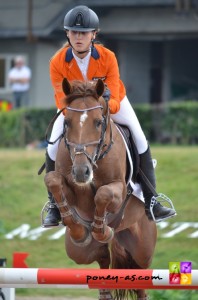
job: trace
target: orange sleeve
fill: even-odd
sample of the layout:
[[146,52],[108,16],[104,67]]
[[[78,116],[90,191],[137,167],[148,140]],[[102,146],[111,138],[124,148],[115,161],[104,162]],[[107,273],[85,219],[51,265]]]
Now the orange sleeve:
[[62,89],[62,85],[63,77],[64,77],[61,71],[61,67],[56,57],[54,58],[52,58],[50,62],[50,77],[53,89],[54,89],[54,94],[56,105],[58,109],[62,109],[63,108],[63,104],[61,100],[65,97],[65,95]]
[[114,114],[118,112],[120,108],[120,101],[124,98],[126,91],[125,93],[125,88],[121,80],[120,79],[119,69],[118,65],[117,60],[114,53],[110,51],[110,55],[108,55],[108,58],[106,63],[108,64],[108,68],[105,82],[110,90],[111,94],[111,97],[109,102],[110,112],[112,114]]

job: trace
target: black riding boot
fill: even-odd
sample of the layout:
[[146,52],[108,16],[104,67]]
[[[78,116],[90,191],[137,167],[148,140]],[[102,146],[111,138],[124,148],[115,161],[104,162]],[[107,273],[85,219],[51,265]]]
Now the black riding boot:
[[[140,168],[151,184],[155,190],[156,186],[156,183],[154,169],[151,154],[149,146],[147,150],[144,154],[140,154]],[[160,203],[155,200],[154,199],[153,212],[154,216],[154,220],[159,222],[163,219],[169,218],[172,216],[176,215],[176,211],[174,209],[162,206]],[[150,211],[150,207],[151,201],[153,196],[156,196],[150,189],[143,179],[141,175],[140,177],[141,185],[145,202],[145,210],[147,217],[151,220],[153,220],[153,218]]]
[[[50,203],[49,205],[48,212],[44,220],[43,221],[43,226],[45,227],[58,226],[60,221],[61,221],[61,218],[59,210],[56,205],[52,193],[48,191],[48,198]],[[49,156],[47,152],[46,153],[46,163],[45,161],[46,169],[46,173],[50,172],[55,170],[55,163]]]

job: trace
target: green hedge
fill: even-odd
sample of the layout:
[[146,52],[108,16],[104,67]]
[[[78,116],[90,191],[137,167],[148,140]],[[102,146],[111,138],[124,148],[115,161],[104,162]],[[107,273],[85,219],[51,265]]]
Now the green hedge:
[[[159,143],[180,144],[194,144],[198,142],[198,102],[194,101],[184,101],[186,102],[169,103],[165,105],[152,106],[147,104],[133,105],[141,125],[149,142]],[[23,109],[13,110],[9,112],[0,112],[0,126],[1,132],[0,147],[22,147],[34,141],[44,141],[46,129],[50,121],[57,111],[54,107],[50,109]]]
[[23,147],[32,142],[33,141],[45,141],[45,135],[46,129],[50,121],[55,114],[57,110],[53,108],[51,109],[20,109],[14,110],[7,112],[0,112],[0,124],[1,132],[0,147]]
[[194,144],[198,143],[198,101],[186,101],[184,102],[172,102],[165,105],[158,105],[154,106],[144,105],[138,105],[134,106],[134,108],[144,131],[149,141],[157,143],[178,144]]

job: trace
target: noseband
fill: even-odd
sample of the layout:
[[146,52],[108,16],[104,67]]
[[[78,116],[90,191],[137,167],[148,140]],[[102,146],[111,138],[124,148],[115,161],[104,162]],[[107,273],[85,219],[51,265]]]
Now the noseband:
[[[110,126],[110,141],[108,145],[104,144],[106,133],[108,123],[109,109],[107,115],[102,115],[101,132],[99,140],[95,141],[93,141],[81,144],[77,144],[69,141],[67,137],[67,125],[65,121],[64,124],[64,129],[63,134],[65,145],[67,148],[69,152],[72,163],[74,160],[76,155],[78,155],[82,154],[86,156],[92,165],[97,166],[96,162],[100,159],[102,159],[110,150],[112,146],[113,142],[112,136],[112,132],[111,123]],[[78,113],[79,112],[85,112],[97,109],[99,109],[103,110],[103,108],[101,105],[97,105],[89,108],[84,109],[80,109],[68,107],[65,108],[68,110],[73,111]],[[92,145],[96,145],[96,146],[92,155],[89,155],[86,150],[88,146],[94,146]],[[101,153],[102,149],[107,145],[107,149]],[[71,148],[72,146],[74,150],[74,154],[72,154]]]

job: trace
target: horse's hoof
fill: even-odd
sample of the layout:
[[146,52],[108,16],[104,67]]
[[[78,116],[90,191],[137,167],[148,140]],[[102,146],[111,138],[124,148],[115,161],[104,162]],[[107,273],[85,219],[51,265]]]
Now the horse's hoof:
[[92,240],[92,236],[89,230],[87,228],[86,233],[87,233],[85,237],[86,238],[84,238],[80,240],[74,240],[70,235],[70,238],[72,242],[75,246],[81,247],[85,247],[89,245],[90,244]]
[[105,230],[104,234],[100,233],[96,233],[92,231],[92,235],[94,238],[96,240],[101,243],[108,243],[112,240],[114,236],[114,232],[113,228],[112,228],[108,226],[105,229]]

